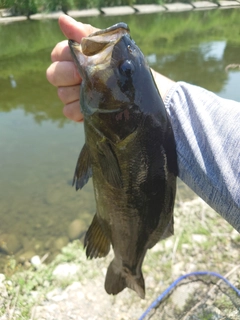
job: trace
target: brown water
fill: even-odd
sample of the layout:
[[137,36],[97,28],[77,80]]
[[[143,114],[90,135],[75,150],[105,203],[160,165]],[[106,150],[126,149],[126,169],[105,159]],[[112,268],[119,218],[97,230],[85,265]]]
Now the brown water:
[[[45,71],[50,63],[50,53],[54,45],[64,38],[58,28],[57,21],[27,21],[0,26],[0,196],[0,248],[4,248],[4,242],[10,237],[14,243],[16,252],[15,257],[37,254],[42,256],[49,251],[51,258],[68,239],[68,226],[74,219],[80,219],[83,223],[83,229],[89,224],[95,209],[92,187],[90,182],[81,192],[77,192],[70,186],[76,161],[84,140],[83,125],[68,121],[62,114],[62,103],[57,99],[56,89],[49,85],[45,77]],[[240,9],[179,13],[168,13],[109,18],[105,17],[90,18],[80,20],[102,28],[109,26],[119,21],[128,22],[133,37],[148,59],[151,66],[174,80],[182,80],[202,86],[224,97],[240,101],[240,69],[230,69],[227,73],[225,69],[228,65],[240,63],[239,58],[240,44],[239,31]],[[180,182],[178,195],[179,199],[190,199],[194,194]],[[9,255],[1,251],[0,256],[0,273],[9,260]]]

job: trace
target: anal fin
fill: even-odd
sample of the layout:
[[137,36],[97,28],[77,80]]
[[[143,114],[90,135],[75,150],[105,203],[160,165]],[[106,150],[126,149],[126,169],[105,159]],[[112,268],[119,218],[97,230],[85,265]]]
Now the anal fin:
[[84,248],[86,248],[86,254],[89,259],[96,258],[104,257],[109,253],[110,249],[110,241],[104,232],[104,231],[98,220],[97,214],[96,213],[91,224],[85,236],[84,243]]
[[105,289],[108,294],[116,295],[117,294],[127,287],[126,280],[119,269],[116,265],[116,263],[115,258],[110,264],[107,271],[105,282]]
[[139,296],[140,298],[144,299],[145,297],[145,285],[143,276],[141,271],[138,275],[132,273],[129,269],[120,267],[115,257],[110,264],[107,271],[105,282],[105,289],[108,294],[112,294],[115,295],[122,291],[123,289],[127,287],[131,289],[136,292]]

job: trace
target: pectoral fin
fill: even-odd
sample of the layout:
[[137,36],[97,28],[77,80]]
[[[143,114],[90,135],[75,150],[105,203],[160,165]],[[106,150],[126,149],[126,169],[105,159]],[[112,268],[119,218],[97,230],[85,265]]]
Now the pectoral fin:
[[81,189],[82,189],[84,185],[88,182],[89,179],[92,175],[91,163],[90,158],[90,154],[86,145],[85,143],[80,153],[77,163],[73,179],[72,185],[76,187],[76,190]]
[[85,236],[84,243],[84,248],[86,248],[86,254],[89,259],[100,257],[104,257],[109,253],[110,247],[110,241],[104,232],[104,231],[100,223],[96,214],[95,215],[91,224]]
[[99,163],[101,167],[103,175],[109,184],[116,188],[122,188],[123,184],[122,182],[121,171],[116,156],[113,151],[111,145],[105,141],[101,142],[98,142],[97,145],[99,152]]

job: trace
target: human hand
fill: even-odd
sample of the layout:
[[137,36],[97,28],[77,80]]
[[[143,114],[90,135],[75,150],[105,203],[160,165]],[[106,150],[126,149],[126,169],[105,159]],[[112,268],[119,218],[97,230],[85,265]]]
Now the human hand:
[[[80,84],[82,80],[73,61],[68,44],[68,40],[64,40],[66,41],[59,42],[52,51],[51,56],[52,63],[47,70],[46,73],[47,78],[50,83],[58,88],[58,95],[61,100],[64,104],[63,113],[66,117],[72,120],[79,122],[83,120],[83,116],[80,111],[80,103],[79,98]],[[62,15],[59,19],[59,25],[61,30],[66,37],[80,43],[82,37],[88,36],[91,33],[95,32],[97,29],[89,25],[78,22],[66,15]]]

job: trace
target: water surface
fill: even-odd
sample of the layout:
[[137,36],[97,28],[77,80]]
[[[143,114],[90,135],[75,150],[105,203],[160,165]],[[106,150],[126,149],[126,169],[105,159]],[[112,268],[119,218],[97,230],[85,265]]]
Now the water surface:
[[[17,252],[16,257],[30,251],[41,256],[47,252],[52,256],[57,250],[57,240],[67,237],[68,225],[75,219],[80,219],[88,226],[95,209],[91,182],[80,192],[76,193],[71,186],[71,181],[78,154],[84,142],[83,125],[71,122],[62,116],[62,105],[57,96],[56,90],[46,81],[45,71],[50,63],[50,52],[56,43],[64,39],[58,27],[57,21],[51,21],[26,21],[0,26],[0,137],[1,156],[0,161],[0,222],[0,237],[4,234],[14,234],[20,244],[21,249]],[[179,13],[165,13],[119,17],[97,17],[80,20],[102,28],[109,26],[119,21],[124,21],[129,24],[132,36],[148,58],[150,65],[157,70],[176,81],[182,80],[205,87],[223,97],[240,101],[240,69],[225,70],[228,65],[239,63],[240,38],[239,33],[240,10],[230,9]],[[187,199],[192,197],[191,191],[180,184],[178,198]],[[7,255],[0,252],[0,272],[4,267]]]

